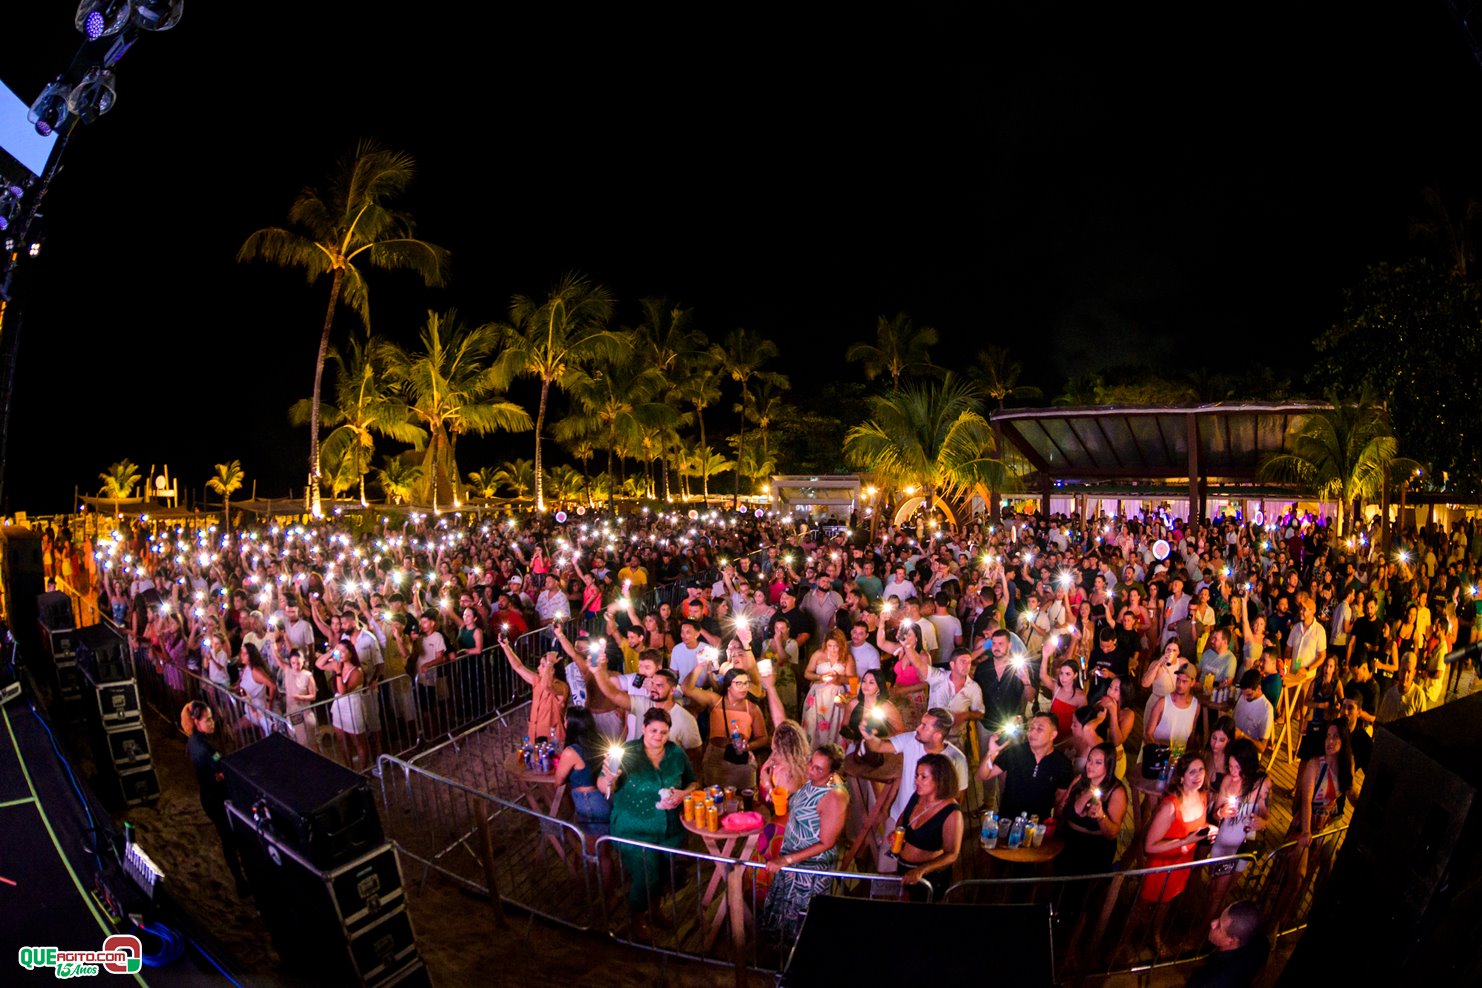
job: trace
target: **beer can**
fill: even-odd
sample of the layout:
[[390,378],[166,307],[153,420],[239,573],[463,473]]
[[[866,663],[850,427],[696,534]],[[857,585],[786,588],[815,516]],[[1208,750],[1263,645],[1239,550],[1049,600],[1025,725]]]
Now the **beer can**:
[[894,831],[891,837],[890,846],[890,850],[892,854],[899,855],[903,848],[905,840],[905,827],[898,826]]
[[687,822],[692,822],[694,819],[694,807],[695,805],[692,794],[686,794],[682,807],[683,819]]
[[706,829],[712,832],[719,831],[719,821],[720,815],[718,807],[712,802],[707,805],[706,814]]

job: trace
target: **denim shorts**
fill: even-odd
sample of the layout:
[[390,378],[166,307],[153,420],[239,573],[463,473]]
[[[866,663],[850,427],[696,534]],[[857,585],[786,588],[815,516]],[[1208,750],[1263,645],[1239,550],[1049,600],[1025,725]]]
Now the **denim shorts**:
[[583,833],[596,836],[609,834],[610,807],[609,799],[599,791],[580,791],[574,790],[570,793],[575,811],[575,823]]

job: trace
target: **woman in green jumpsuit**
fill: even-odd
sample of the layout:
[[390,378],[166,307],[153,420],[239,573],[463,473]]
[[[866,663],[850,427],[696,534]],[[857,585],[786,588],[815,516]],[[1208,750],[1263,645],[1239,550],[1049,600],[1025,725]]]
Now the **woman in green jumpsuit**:
[[[697,787],[691,763],[682,748],[667,739],[672,722],[667,711],[654,706],[644,715],[642,738],[625,744],[620,772],[614,777],[605,767],[598,786],[613,799],[609,830],[612,836],[680,849],[685,839],[679,812],[689,793]],[[629,904],[638,933],[648,935],[646,911],[657,909],[665,871],[662,853],[619,843],[618,851],[630,879]]]

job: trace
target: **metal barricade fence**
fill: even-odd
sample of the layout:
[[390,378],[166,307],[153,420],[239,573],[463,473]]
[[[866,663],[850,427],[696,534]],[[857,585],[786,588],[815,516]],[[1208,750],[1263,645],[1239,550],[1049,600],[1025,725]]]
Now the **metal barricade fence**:
[[[1249,897],[1265,883],[1261,859],[1254,854],[1240,854],[1164,866],[1082,875],[963,880],[950,886],[943,898],[947,902],[1009,903],[1048,902],[1053,907],[1056,976],[1082,978],[1144,971],[1198,960],[1206,953],[1208,921],[1230,900]],[[1209,878],[1228,874],[1234,879],[1216,902],[1211,900]]]
[[1299,840],[1289,840],[1266,854],[1262,861],[1265,876],[1264,893],[1260,901],[1265,909],[1266,922],[1274,940],[1304,930],[1312,904],[1329,875],[1337,853],[1346,834],[1348,824],[1342,824],[1313,835],[1307,848],[1303,850]]
[[[545,918],[579,930],[595,929],[600,921],[595,871],[587,867],[585,838],[574,825],[513,801],[467,786],[390,755],[380,757],[383,827],[404,857],[421,865],[421,881],[433,870],[469,890],[508,903]],[[417,874],[417,869],[408,868],[409,879]]]
[[[794,945],[765,929],[763,906],[771,882],[776,880],[762,863],[607,835],[595,839],[595,853],[587,859],[596,866],[604,928],[616,941],[697,962],[730,964],[738,970],[781,971]],[[813,894],[893,899],[904,897],[901,876],[790,867],[777,873],[798,875],[819,883]],[[643,869],[649,880],[645,884],[654,896],[649,908],[660,921],[645,929],[631,892],[636,869]],[[625,883],[630,887],[629,901],[623,905],[618,894]],[[917,886],[929,897],[934,893],[930,882],[923,880]]]

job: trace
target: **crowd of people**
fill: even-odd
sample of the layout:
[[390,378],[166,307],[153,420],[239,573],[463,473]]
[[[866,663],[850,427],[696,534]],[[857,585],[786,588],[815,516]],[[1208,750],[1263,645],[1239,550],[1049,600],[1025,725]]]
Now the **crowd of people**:
[[[901,755],[903,785],[890,808],[874,860],[906,883],[945,890],[984,813],[1056,821],[1065,846],[1056,867],[1072,875],[1174,863],[1290,839],[1303,849],[1352,803],[1373,745],[1372,727],[1472,692],[1475,669],[1445,657],[1482,633],[1477,617],[1482,547],[1470,524],[1396,532],[1385,550],[1377,523],[1346,535],[1292,512],[1263,525],[1232,516],[1189,525],[1153,509],[1134,517],[1025,516],[898,529],[856,520],[821,530],[762,511],[490,518],[446,513],[199,531],[126,523],[77,561],[101,606],[159,668],[203,677],[241,697],[241,717],[300,712],[331,696],[330,725],[297,721],[294,730],[342,734],[361,768],[376,756],[380,704],[360,702],[388,679],[405,674],[416,684],[417,710],[441,703],[439,669],[463,656],[496,655],[530,688],[529,736],[556,744],[582,829],[678,847],[683,797],[701,784],[786,795],[785,824],[757,844],[769,876],[763,927],[782,937],[796,932],[811,895],[829,884],[804,875],[837,865],[850,796],[839,775],[849,759],[871,766]],[[1301,758],[1287,835],[1265,834],[1276,794],[1260,767],[1285,710]],[[1188,871],[1145,882],[1129,924],[1149,923],[1160,936],[1167,911],[1183,900]],[[651,853],[624,854],[634,913],[659,922],[664,891]],[[1206,918],[1222,922],[1235,865],[1211,876]],[[1130,834],[1136,779],[1162,780],[1139,833]],[[1227,698],[1229,709],[1203,736],[1201,705]],[[624,743],[620,757],[603,757],[608,739]]]

